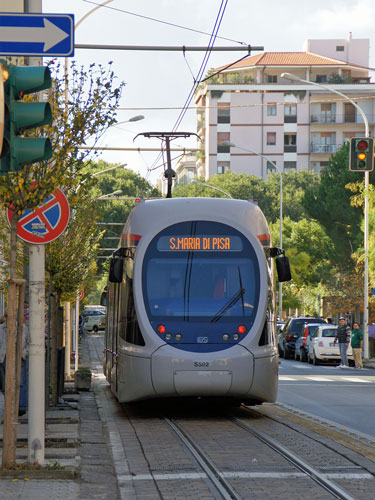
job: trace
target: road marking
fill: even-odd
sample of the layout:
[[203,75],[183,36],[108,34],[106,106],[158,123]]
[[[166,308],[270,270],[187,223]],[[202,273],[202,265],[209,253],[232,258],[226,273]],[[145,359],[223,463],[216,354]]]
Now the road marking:
[[363,379],[357,378],[359,377],[341,377],[341,379],[351,382],[364,383],[371,383],[371,381]]
[[316,376],[306,376],[305,378],[309,380],[318,381],[327,382],[331,382],[332,380],[332,379]]

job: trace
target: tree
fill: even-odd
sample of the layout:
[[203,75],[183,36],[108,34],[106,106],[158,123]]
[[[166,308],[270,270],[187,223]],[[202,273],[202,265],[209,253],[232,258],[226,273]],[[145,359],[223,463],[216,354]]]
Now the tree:
[[9,173],[0,177],[0,204],[2,208],[12,207],[14,214],[11,221],[10,242],[8,310],[7,347],[6,405],[12,409],[4,415],[4,443],[3,466],[8,467],[15,462],[16,450],[16,433],[18,402],[15,397],[17,382],[15,363],[16,341],[15,335],[16,315],[17,245],[17,225],[19,218],[26,209],[32,210],[37,206],[60,186],[69,194],[83,179],[81,173],[91,149],[81,151],[79,147],[86,144],[89,138],[93,147],[106,129],[116,121],[116,112],[124,83],[120,82],[119,86],[115,88],[115,80],[110,63],[107,70],[100,66],[91,65],[87,71],[82,68],[78,68],[72,64],[72,84],[69,90],[68,103],[64,99],[65,75],[56,66],[53,88],[50,95],[54,122],[46,130],[52,141],[53,156],[51,161],[25,166],[21,171]]
[[351,206],[351,193],[346,186],[350,183],[363,180],[363,174],[350,171],[348,165],[349,145],[345,144],[336,154],[331,155],[328,165],[321,175],[321,180],[318,186],[308,187],[303,198],[303,204],[310,217],[320,222],[333,243],[331,258],[333,265],[343,268],[349,265],[353,265],[351,255],[362,244],[363,236],[361,229],[361,221],[363,216],[361,208]]

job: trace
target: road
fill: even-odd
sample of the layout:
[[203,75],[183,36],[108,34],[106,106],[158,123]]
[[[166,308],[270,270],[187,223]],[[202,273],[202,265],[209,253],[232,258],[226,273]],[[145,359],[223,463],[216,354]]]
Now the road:
[[364,369],[360,371],[352,369],[343,370],[331,365],[314,366],[309,364],[290,360],[281,360],[278,397],[277,401],[294,407],[300,410],[337,423],[365,434],[375,437],[375,423],[374,419],[375,409],[375,369]]

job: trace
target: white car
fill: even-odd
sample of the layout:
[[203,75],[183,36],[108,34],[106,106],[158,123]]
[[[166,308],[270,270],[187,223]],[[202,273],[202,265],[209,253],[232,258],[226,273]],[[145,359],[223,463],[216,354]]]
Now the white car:
[[92,329],[95,333],[100,330],[104,330],[106,325],[106,315],[104,312],[96,310],[91,310],[86,312],[84,316],[84,329],[87,331],[92,331]]
[[[336,325],[320,325],[315,331],[310,341],[308,355],[308,362],[317,365],[322,362],[335,361],[339,361],[341,360],[338,343],[334,344],[337,329]],[[353,361],[353,355],[351,346],[349,345],[347,352],[347,359]]]

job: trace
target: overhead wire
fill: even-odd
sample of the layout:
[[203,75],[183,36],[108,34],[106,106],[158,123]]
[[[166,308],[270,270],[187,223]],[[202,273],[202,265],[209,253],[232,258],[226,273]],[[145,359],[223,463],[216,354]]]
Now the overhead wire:
[[[107,5],[103,5],[99,3],[92,0],[82,0],[83,2],[103,7],[104,8],[124,13],[133,16],[170,26],[177,28],[182,29],[204,35],[211,36],[211,34],[203,31],[174,23],[169,22],[159,19],[132,12],[122,9]],[[221,36],[217,36],[217,38],[242,45],[248,45],[247,43],[229,38]]]
[[[227,6],[228,0],[222,0],[219,9],[210,38],[207,49],[205,53],[196,77],[195,77],[194,81],[187,98],[181,111],[171,131],[176,131],[185,115],[194,95],[194,93],[204,73],[210,56],[212,51],[212,48],[218,35],[218,31],[221,25],[222,20]],[[155,169],[155,163],[160,162],[160,153],[152,165],[151,169],[146,173],[146,179],[148,179],[151,171]]]

